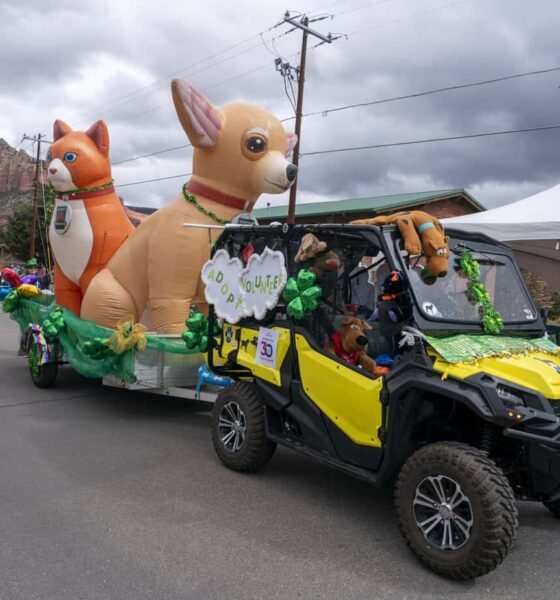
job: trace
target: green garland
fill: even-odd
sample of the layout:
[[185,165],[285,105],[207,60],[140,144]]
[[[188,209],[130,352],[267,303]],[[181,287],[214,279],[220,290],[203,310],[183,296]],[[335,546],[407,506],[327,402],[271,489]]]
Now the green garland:
[[469,281],[468,288],[470,300],[480,304],[481,319],[481,323],[485,333],[492,335],[496,335],[500,333],[504,326],[502,317],[495,309],[493,305],[489,294],[484,285],[480,280],[480,266],[468,250],[463,250],[460,257],[460,266],[462,271]]
[[220,224],[225,225],[229,223],[229,221],[224,220],[219,217],[213,212],[209,211],[199,204],[195,197],[187,192],[187,184],[184,184],[182,190],[183,195],[185,200],[190,203],[201,213],[210,218],[214,221]]
[[65,195],[75,195],[81,193],[101,190],[106,189],[114,185],[114,180],[111,180],[110,182],[97,186],[82,188],[72,190],[64,191],[59,191],[55,190],[56,194],[64,196]]

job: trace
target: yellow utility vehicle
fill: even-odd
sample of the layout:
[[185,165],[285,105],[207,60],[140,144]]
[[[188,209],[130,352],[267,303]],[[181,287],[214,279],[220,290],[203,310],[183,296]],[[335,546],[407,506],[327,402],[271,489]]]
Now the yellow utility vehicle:
[[[221,323],[221,333],[210,340],[209,365],[215,373],[233,378],[235,383],[218,394],[213,413],[213,443],[218,456],[226,467],[241,472],[257,471],[271,459],[278,443],[376,485],[394,485],[396,513],[402,534],[413,553],[433,571],[454,579],[471,579],[492,571],[506,556],[513,543],[518,525],[516,498],[543,502],[557,518],[560,514],[560,356],[545,334],[545,322],[529,295],[510,248],[483,235],[448,230],[450,253],[448,274],[435,280],[425,278],[422,257],[407,256],[396,227],[329,225],[228,226],[213,248],[245,262],[248,254],[268,249],[283,254],[288,277],[296,278],[305,265],[293,261],[305,234],[312,233],[339,257],[339,266],[316,279],[322,293],[318,306],[294,317],[283,297],[260,318],[221,319],[211,304],[209,322]],[[386,367],[379,376],[369,373],[324,350],[327,341],[349,313],[369,322],[367,354]],[[481,307],[469,295],[469,284],[459,261],[465,250],[479,266],[480,278],[504,324],[498,335],[486,335],[481,324]],[[387,274],[397,270],[406,280],[410,311],[406,314],[392,314],[388,322],[379,316],[379,304]]]

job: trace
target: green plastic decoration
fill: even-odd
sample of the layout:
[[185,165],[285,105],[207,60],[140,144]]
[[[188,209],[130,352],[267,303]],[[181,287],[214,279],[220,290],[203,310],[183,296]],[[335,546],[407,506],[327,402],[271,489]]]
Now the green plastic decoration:
[[489,293],[480,279],[480,266],[469,250],[463,250],[460,257],[460,267],[465,276],[469,279],[468,291],[471,301],[480,304],[481,324],[485,333],[492,335],[498,335],[502,330],[504,325],[503,320],[499,313],[495,310]]
[[107,340],[100,338],[94,338],[91,340],[85,341],[82,345],[82,349],[85,355],[95,360],[101,360],[106,358],[117,354],[107,345]]
[[17,307],[19,302],[19,296],[17,290],[13,290],[7,294],[2,303],[2,308],[3,312],[9,313],[13,313]]
[[[206,317],[194,307],[191,309],[189,318],[184,322],[187,327],[187,331],[183,332],[182,337],[186,345],[189,350],[197,350],[201,352],[206,352],[208,348],[209,330],[209,323]],[[219,335],[219,328],[215,325],[213,335]]]
[[302,319],[311,312],[317,309],[322,292],[321,288],[315,284],[316,277],[314,273],[306,269],[301,269],[298,273],[296,278],[289,278],[283,291],[283,296],[287,304],[287,314],[292,317],[298,320]]
[[51,341],[60,335],[61,331],[65,328],[65,322],[63,314],[61,309],[55,309],[43,322],[42,327],[43,333],[47,340]]

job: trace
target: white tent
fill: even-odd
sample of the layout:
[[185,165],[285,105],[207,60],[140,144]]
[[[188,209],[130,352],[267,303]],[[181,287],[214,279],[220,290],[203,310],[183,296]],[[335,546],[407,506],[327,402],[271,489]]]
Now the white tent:
[[483,233],[495,239],[506,242],[514,249],[519,264],[544,279],[552,290],[560,292],[560,184],[521,200],[490,210],[458,217],[453,217],[441,220],[445,227]]

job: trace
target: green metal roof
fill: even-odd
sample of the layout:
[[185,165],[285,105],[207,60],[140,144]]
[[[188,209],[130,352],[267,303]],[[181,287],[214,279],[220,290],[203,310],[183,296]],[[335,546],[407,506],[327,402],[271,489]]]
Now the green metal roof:
[[[351,213],[367,211],[382,212],[396,208],[402,208],[427,202],[440,200],[461,195],[479,211],[487,210],[463,189],[445,190],[380,196],[323,202],[307,203],[299,203],[296,207],[296,216],[300,217],[338,213]],[[287,217],[288,211],[287,205],[259,208],[253,211],[253,215],[257,218],[278,218]]]

